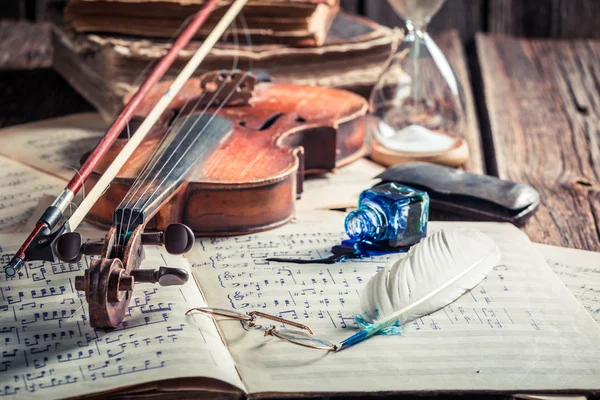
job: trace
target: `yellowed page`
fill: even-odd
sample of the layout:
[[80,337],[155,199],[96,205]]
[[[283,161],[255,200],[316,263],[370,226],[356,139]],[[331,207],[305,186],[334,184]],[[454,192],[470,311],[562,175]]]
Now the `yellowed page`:
[[539,244],[534,244],[534,246],[547,262],[548,264],[574,295],[588,311],[597,322],[600,323],[600,253],[579,250]]
[[301,199],[296,202],[296,210],[303,211],[317,209],[349,208],[357,206],[359,196],[362,191],[371,187],[380,180],[373,179],[379,174],[385,170],[385,168],[367,159],[362,158],[347,166],[340,168],[333,172],[319,177],[307,177],[304,182],[304,190],[302,194]]
[[11,127],[0,130],[0,153],[28,165],[68,181],[73,177],[79,166],[81,157],[86,153],[92,151],[99,140],[105,133],[107,126],[97,113],[83,113]]
[[[248,333],[236,322],[219,322],[249,393],[274,392],[433,391],[442,390],[497,390],[502,391],[596,389],[600,388],[600,328],[536,252],[524,234],[511,225],[483,223],[430,223],[430,232],[445,227],[465,226],[478,229],[490,235],[497,243],[503,254],[501,262],[480,285],[446,308],[416,321],[406,327],[402,336],[377,336],[339,353],[331,353],[299,347],[267,337],[252,328]],[[335,342],[347,337],[357,330],[352,318],[365,283],[380,268],[396,260],[398,255],[350,261],[331,265],[271,263],[264,261],[264,257],[289,255],[320,258],[327,255],[327,250],[342,239],[343,213],[316,211],[298,215],[296,222],[277,230],[249,236],[233,238],[202,239],[191,259],[194,271],[210,306],[247,311],[258,309],[309,325],[319,336]]]
[[13,232],[18,231],[21,227],[30,217],[40,198],[45,194],[58,194],[65,185],[64,181],[17,162],[5,157],[0,156],[0,232]]
[[[203,299],[193,280],[182,286],[161,287],[156,285],[140,284],[136,286],[130,308],[130,313],[122,327],[112,330],[93,329],[89,326],[84,294],[74,290],[74,279],[90,266],[87,258],[77,264],[43,263],[29,263],[18,277],[7,281],[4,274],[0,274],[0,336],[2,355],[0,362],[0,397],[10,399],[43,399],[75,397],[164,379],[208,376],[244,389],[232,360],[212,321],[196,317],[184,317],[185,311],[192,306],[203,305]],[[184,257],[168,255],[156,246],[145,246],[147,257],[143,264],[143,268],[155,268],[166,265],[177,267],[190,268]],[[25,236],[21,235],[0,235],[1,257],[6,262]]]

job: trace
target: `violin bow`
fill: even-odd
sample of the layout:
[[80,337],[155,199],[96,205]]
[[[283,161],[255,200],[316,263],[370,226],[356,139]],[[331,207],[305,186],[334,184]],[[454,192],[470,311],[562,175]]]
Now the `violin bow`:
[[185,29],[128,103],[85,162],[49,208],[42,214],[35,227],[9,263],[3,267],[7,277],[15,276],[28,260],[56,261],[54,243],[59,236],[66,232],[74,231],[100,196],[104,193],[118,172],[149,132],[152,127],[239,13],[248,0],[235,0],[222,18],[169,87],[127,143],[69,219],[55,232],[51,231],[62,219],[65,211],[94,169],[126,126],[144,98],[156,83],[161,79],[172,64],[181,50],[187,45],[217,6],[220,0],[209,0]]

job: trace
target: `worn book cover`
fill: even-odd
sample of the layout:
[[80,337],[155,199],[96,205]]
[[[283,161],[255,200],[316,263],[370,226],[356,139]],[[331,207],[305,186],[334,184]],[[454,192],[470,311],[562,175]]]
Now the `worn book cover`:
[[[318,85],[348,89],[367,96],[376,80],[399,34],[369,20],[339,12],[335,19],[323,46],[316,48],[301,48],[278,44],[237,45],[221,42],[214,48],[196,72],[196,76],[214,70],[237,68],[246,70],[267,72],[273,81],[285,81],[299,84]],[[123,99],[138,87],[149,64],[160,59],[169,48],[169,42],[146,40],[139,38],[76,33],[57,19],[53,29],[53,67],[109,121],[123,108]],[[199,44],[193,43],[183,50],[164,79],[172,79],[189,59]]]
[[[188,17],[198,11],[205,1],[203,0],[71,0],[66,9],[66,19],[77,32],[95,32],[124,34],[158,38],[170,38],[177,32]],[[256,43],[284,43],[296,46],[318,46],[323,44],[328,30],[339,8],[339,0],[249,0],[242,13],[244,22],[233,28],[237,33],[250,34]],[[197,34],[198,38],[206,37],[224,14],[230,1],[222,1],[219,8],[213,13]]]

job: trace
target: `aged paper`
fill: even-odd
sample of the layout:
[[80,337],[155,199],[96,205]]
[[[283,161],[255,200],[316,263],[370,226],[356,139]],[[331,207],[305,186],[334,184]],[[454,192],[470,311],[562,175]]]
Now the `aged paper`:
[[[243,328],[238,322],[220,321],[219,324],[249,392],[321,392],[447,390],[496,390],[500,391],[598,389],[600,385],[600,328],[536,252],[524,234],[511,225],[487,223],[434,223],[429,224],[431,230],[458,226],[473,227],[490,235],[497,243],[503,254],[501,262],[480,285],[446,308],[407,325],[402,336],[377,336],[339,353],[331,353],[298,347],[271,337],[263,337],[259,329]],[[399,255],[349,261],[332,265],[271,263],[264,261],[268,255],[321,258],[328,254],[328,249],[342,239],[343,213],[318,211],[299,215],[296,222],[277,230],[249,236],[231,238],[203,239],[190,259],[207,301],[211,306],[246,311],[257,309],[308,325],[321,337],[336,342],[351,335],[357,328],[352,319],[363,286],[377,270],[397,259]]]
[[68,181],[72,178],[80,165],[80,160],[83,155],[93,149],[106,130],[107,126],[97,113],[84,113],[11,127],[0,130],[0,153],[6,156]]
[[[171,378],[200,377],[215,378],[239,388],[243,387],[229,354],[212,321],[195,316],[187,317],[183,314],[190,307],[203,305],[203,300],[192,278],[185,286],[161,287],[157,285],[141,284],[136,286],[129,310],[130,314],[120,328],[108,331],[90,328],[84,294],[74,290],[74,279],[90,266],[86,257],[82,262],[75,264],[49,263],[29,263],[17,278],[8,279],[0,273],[0,337],[2,356],[0,363],[0,397],[11,399],[41,399],[74,397]],[[165,265],[190,268],[184,257],[169,255],[154,246],[145,246],[147,257],[143,264],[143,268],[154,268]],[[25,237],[21,235],[0,235],[2,263],[6,263]]]
[[539,244],[533,244],[537,251],[544,257],[548,264],[599,324],[600,322],[600,253]]
[[0,156],[0,232],[14,232],[20,229],[23,224],[29,219],[40,198],[45,194],[56,195],[63,189],[65,182],[62,180],[46,174],[35,169],[19,163],[8,158]]
[[379,181],[375,177],[386,169],[385,168],[367,159],[362,158],[349,165],[320,177],[307,177],[304,182],[304,190],[302,194],[301,199],[296,202],[296,210],[303,211],[317,209],[339,209],[356,207],[360,193],[369,188]]

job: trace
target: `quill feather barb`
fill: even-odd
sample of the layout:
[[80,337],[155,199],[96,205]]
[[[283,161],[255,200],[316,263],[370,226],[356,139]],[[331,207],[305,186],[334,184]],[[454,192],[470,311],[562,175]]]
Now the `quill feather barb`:
[[392,266],[378,272],[367,284],[360,303],[361,318],[370,324],[363,330],[343,341],[337,346],[337,350],[347,347],[397,323],[403,325],[436,311],[453,302],[481,282],[493,267],[497,265],[500,259],[500,251],[492,239],[478,231],[462,229],[440,230],[412,248],[406,257],[398,261]]

